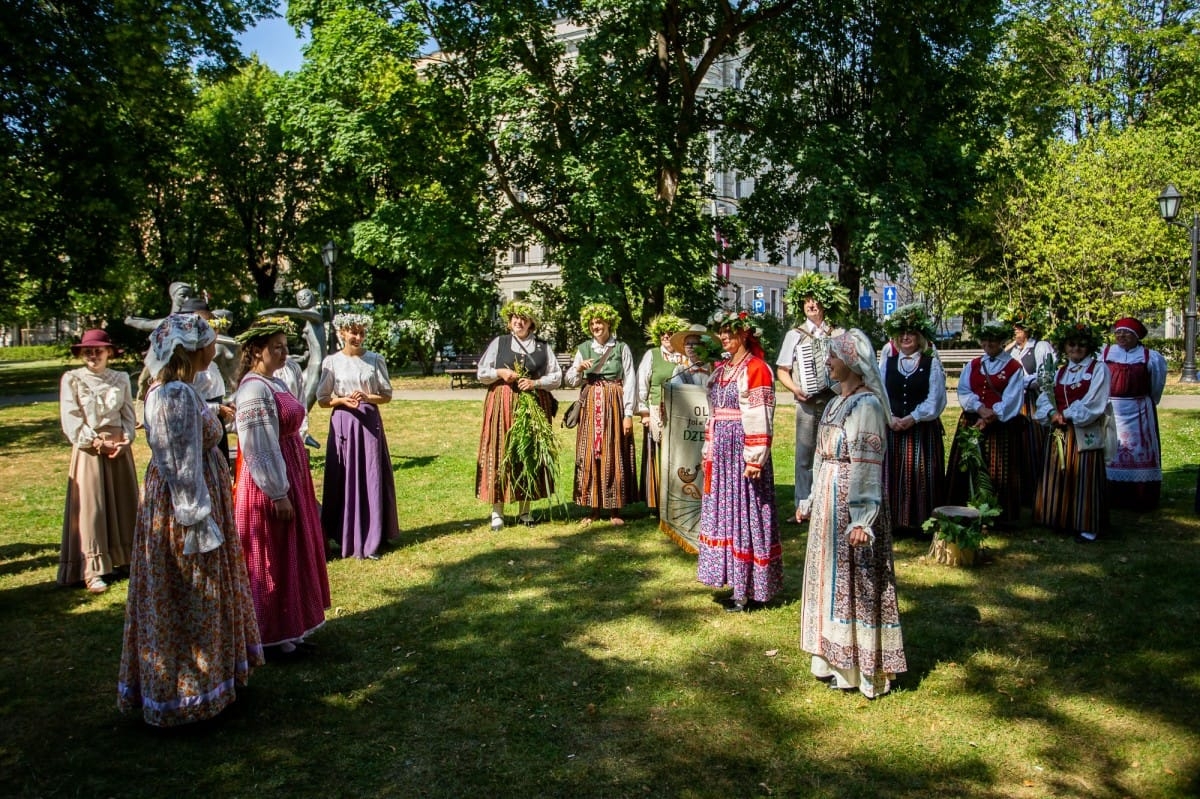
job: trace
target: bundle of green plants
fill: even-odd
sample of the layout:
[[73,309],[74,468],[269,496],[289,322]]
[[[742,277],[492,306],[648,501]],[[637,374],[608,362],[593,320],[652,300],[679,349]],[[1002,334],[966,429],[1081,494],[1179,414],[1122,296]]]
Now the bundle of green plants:
[[[558,484],[558,446],[552,421],[538,402],[536,391],[516,391],[513,403],[513,420],[505,444],[505,454],[501,468],[511,481],[516,496],[529,497],[544,494],[554,502],[558,500],[554,489]],[[520,378],[528,377],[528,373],[521,363],[514,368]]]

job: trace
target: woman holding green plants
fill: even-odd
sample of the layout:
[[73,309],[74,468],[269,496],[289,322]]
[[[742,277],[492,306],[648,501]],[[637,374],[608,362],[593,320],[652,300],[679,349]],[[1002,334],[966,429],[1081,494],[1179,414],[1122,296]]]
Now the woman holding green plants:
[[1108,368],[1094,356],[1103,343],[1103,332],[1083,322],[1068,322],[1058,327],[1051,336],[1056,348],[1065,354],[1067,360],[1054,374],[1053,386],[1039,395],[1036,415],[1039,422],[1049,425],[1051,433],[1046,438],[1044,463],[1034,502],[1033,522],[1059,532],[1073,534],[1080,543],[1094,542],[1108,524],[1107,486],[1104,442],[1110,380]]
[[613,331],[620,317],[613,307],[604,303],[592,303],[581,310],[581,326],[592,338],[579,345],[566,376],[567,386],[582,385],[576,444],[576,456],[573,501],[589,510],[583,524],[590,524],[599,519],[602,510],[609,511],[612,524],[622,526],[621,508],[637,500],[637,487],[634,474],[635,462],[632,422],[636,401],[636,377],[632,355],[624,343],[616,340]]
[[535,309],[527,301],[513,300],[502,308],[500,314],[508,325],[509,333],[493,339],[478,362],[477,379],[488,386],[477,460],[476,497],[492,505],[490,527],[494,531],[504,527],[504,503],[518,502],[518,521],[526,527],[536,523],[530,512],[530,502],[553,495],[556,449],[552,421],[554,400],[550,392],[561,384],[561,369],[550,344],[534,336],[540,324]]
[[841,690],[857,690],[870,699],[887,693],[896,674],[907,670],[896,596],[891,530],[883,482],[883,466],[891,414],[870,340],[859,329],[831,338],[827,363],[831,378],[839,385],[839,393],[828,402],[818,430],[811,495],[798,508],[798,518],[810,520],[803,584],[800,631],[801,650],[812,654],[811,671],[815,677]]

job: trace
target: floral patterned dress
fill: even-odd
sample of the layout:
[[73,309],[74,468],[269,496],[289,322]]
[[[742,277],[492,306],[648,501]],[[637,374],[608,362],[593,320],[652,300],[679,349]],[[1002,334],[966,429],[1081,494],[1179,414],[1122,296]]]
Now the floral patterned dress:
[[[735,368],[726,363],[715,368],[708,388],[710,408],[704,451],[705,486],[702,498],[697,579],[704,584],[716,587],[731,585],[733,601],[770,601],[782,587],[782,552],[775,512],[773,463],[771,457],[772,426],[775,400],[772,369],[760,358],[751,355]],[[757,479],[743,476],[748,463],[761,468]]]
[[[887,425],[882,405],[874,394],[862,392],[832,399],[826,407],[818,432],[812,496],[801,507],[810,516],[800,624],[801,649],[812,654],[812,672],[820,679],[836,678],[839,688],[857,688],[870,698],[887,692],[894,674],[907,670],[896,597],[890,525],[884,500],[882,477]],[[862,527],[874,539],[869,546],[850,547],[849,534],[854,527]]]
[[235,700],[237,686],[244,685],[252,669],[264,662],[241,545],[235,528],[228,463],[217,447],[224,427],[191,386],[178,381],[151,388],[146,404],[145,430],[153,454],[147,470],[135,531],[118,690],[118,705],[124,713],[140,709],[147,724],[168,727],[212,718]]

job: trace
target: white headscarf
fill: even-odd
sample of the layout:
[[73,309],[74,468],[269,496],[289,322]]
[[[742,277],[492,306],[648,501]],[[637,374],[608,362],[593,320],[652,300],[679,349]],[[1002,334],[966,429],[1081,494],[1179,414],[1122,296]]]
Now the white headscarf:
[[890,407],[877,361],[875,348],[868,337],[859,329],[853,328],[830,340],[830,353],[844,362],[850,370],[862,376],[865,385],[878,399],[883,409],[886,421],[891,422]]
[[145,357],[144,362],[152,377],[156,377],[169,362],[177,347],[182,346],[187,352],[195,352],[216,340],[216,334],[210,325],[201,317],[193,313],[179,313],[170,315],[163,319],[150,335],[150,347]]

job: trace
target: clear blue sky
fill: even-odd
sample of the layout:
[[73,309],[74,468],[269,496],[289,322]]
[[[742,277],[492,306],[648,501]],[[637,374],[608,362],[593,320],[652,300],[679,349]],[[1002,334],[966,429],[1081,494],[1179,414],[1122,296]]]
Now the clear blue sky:
[[[242,51],[248,55],[257,52],[260,61],[279,73],[298,71],[302,63],[301,48],[306,42],[297,37],[294,31],[282,17],[262,21],[239,38]],[[280,14],[284,9],[284,4],[280,4]]]

